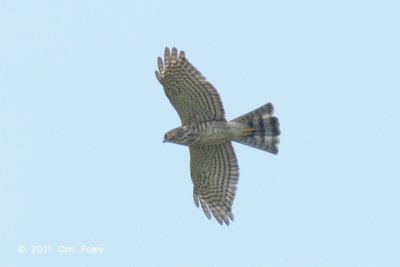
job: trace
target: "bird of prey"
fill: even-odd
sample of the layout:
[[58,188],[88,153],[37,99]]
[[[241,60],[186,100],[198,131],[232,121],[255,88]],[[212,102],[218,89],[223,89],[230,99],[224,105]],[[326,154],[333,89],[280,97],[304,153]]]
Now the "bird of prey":
[[234,220],[232,209],[233,202],[236,192],[239,175],[239,169],[235,153],[231,141],[242,143],[274,154],[278,154],[278,147],[280,131],[278,118],[273,115],[273,105],[268,103],[254,110],[231,121],[226,120],[223,106],[218,92],[186,58],[184,52],[180,51],[179,56],[176,47],[172,48],[172,53],[167,46],[164,55],[164,63],[161,57],[158,57],[158,65],[159,71],[155,72],[157,79],[163,87],[166,95],[180,117],[182,125],[166,133],[163,141],[188,146],[190,153],[190,169],[192,181],[194,186],[193,193],[194,201],[197,207],[201,206],[206,216],[211,220],[211,213],[219,223],[229,225],[230,220]]

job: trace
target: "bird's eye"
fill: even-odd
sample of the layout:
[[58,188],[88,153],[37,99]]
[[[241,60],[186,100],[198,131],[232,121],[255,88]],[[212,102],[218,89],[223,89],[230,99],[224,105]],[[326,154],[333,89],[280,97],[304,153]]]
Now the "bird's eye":
[[169,136],[169,134],[167,132],[164,136],[164,140],[167,140]]

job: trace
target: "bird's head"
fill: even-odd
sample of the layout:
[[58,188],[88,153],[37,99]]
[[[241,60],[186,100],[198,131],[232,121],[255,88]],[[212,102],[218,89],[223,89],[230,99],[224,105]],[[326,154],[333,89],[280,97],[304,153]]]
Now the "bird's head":
[[192,144],[193,140],[193,134],[189,127],[187,126],[183,126],[171,130],[164,135],[164,138],[163,143],[167,142],[176,143],[174,144],[188,145]]

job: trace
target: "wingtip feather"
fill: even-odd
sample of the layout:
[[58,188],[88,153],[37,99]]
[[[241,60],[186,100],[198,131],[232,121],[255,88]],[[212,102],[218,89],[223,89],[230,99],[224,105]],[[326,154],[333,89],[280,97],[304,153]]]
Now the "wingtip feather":
[[157,59],[158,69],[159,67],[159,72],[162,73],[164,72],[164,66],[163,61],[161,57],[158,57]]
[[178,59],[178,60],[182,61],[181,60],[185,59],[185,52],[184,51],[180,51]]
[[165,62],[164,63],[166,67],[170,66],[171,61],[170,54],[170,49],[167,47],[166,46],[164,53],[164,58]]
[[157,79],[161,84],[162,82],[162,78],[159,72],[157,71],[155,71],[155,75]]

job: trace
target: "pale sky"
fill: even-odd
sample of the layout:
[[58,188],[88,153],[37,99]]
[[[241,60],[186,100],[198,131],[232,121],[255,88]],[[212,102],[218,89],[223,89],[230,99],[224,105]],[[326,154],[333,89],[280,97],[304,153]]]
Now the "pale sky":
[[[0,266],[186,266],[190,267],[211,266],[343,267],[400,266],[399,124],[400,106],[400,1],[226,1],[76,1],[72,0],[40,1],[3,1],[0,5],[0,201],[1,219]],[[164,132],[179,126],[179,118],[156,79],[157,57],[163,54],[166,45],[185,51],[187,57],[219,91],[229,120],[271,101],[280,120],[282,135],[277,156],[239,144],[234,144],[240,168],[240,177],[233,209],[235,220],[230,226],[220,226],[215,219],[209,220],[193,203],[188,149],[182,146],[162,143]]]

